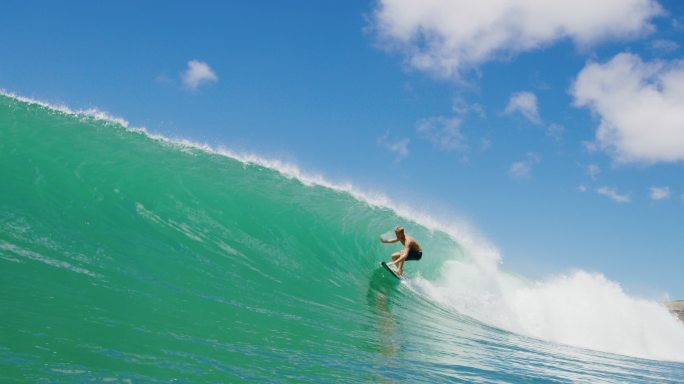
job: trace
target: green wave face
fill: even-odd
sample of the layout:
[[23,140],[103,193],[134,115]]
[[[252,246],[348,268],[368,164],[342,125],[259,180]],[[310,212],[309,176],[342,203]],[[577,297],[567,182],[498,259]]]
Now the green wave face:
[[346,382],[543,381],[549,378],[586,379],[587,370],[577,364],[578,356],[599,366],[620,362],[625,368],[609,377],[619,381],[648,365],[648,378],[665,379],[683,371],[680,365],[646,362],[549,344],[495,329],[426,300],[407,284],[400,284],[378,265],[399,247],[379,243],[378,235],[402,224],[428,251],[421,262],[406,263],[408,276],[435,279],[444,260],[463,258],[460,245],[444,233],[430,230],[381,207],[374,207],[341,191],[301,182],[264,167],[247,164],[219,154],[154,139],[111,122],[82,115],[70,114],[0,95],[0,276],[2,319],[0,323],[0,382],[13,382]]

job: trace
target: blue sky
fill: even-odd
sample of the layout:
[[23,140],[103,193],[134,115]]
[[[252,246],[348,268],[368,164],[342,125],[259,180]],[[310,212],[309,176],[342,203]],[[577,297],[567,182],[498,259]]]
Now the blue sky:
[[619,1],[491,2],[389,0],[385,1],[67,2],[7,1],[0,16],[0,88],[25,96],[78,109],[96,107],[155,132],[288,161],[337,181],[350,181],[364,189],[376,190],[442,217],[464,217],[502,251],[505,268],[535,278],[579,268],[603,273],[632,293],[655,298],[667,291],[675,298],[684,298],[684,173],[684,4],[676,1],[630,0]]

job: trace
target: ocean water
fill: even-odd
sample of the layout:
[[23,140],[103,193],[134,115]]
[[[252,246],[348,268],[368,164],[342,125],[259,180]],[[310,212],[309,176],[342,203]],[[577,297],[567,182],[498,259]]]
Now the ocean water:
[[[427,214],[349,185],[337,185],[284,164],[152,135],[96,111],[76,112],[3,93],[0,106],[0,383],[165,383],[302,382],[459,383],[684,383],[684,326],[656,302],[632,297],[600,274],[573,271],[536,282],[501,270],[497,249],[457,220],[437,220]],[[422,262],[406,263],[407,281],[399,283],[378,265],[398,247],[380,243],[378,237],[401,224],[419,240],[426,252]]]

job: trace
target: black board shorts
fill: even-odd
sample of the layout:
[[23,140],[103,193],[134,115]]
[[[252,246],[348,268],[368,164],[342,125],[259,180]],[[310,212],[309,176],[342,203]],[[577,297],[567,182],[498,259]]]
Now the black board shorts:
[[410,250],[406,258],[406,260],[420,260],[422,257],[422,251]]

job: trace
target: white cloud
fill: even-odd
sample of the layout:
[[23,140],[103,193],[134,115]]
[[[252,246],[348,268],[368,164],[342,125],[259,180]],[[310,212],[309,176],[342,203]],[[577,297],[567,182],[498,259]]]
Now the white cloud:
[[587,167],[587,172],[589,176],[590,176],[592,180],[596,180],[597,176],[601,173],[601,170],[599,166],[595,164],[592,164]]
[[509,113],[519,112],[526,118],[533,123],[538,124],[542,123],[538,112],[537,99],[535,94],[530,92],[518,92],[512,94],[507,105],[505,112],[511,114]]
[[671,195],[670,188],[668,187],[651,187],[650,190],[650,198],[653,200],[664,200],[669,199],[670,195]]
[[667,52],[672,52],[678,49],[680,45],[676,42],[671,40],[658,39],[651,42],[651,48],[655,50]]
[[625,194],[619,194],[615,189],[607,187],[600,187],[595,191],[599,194],[607,197],[617,202],[622,203],[629,203],[631,200],[630,196]]
[[588,191],[589,188],[585,185],[580,185],[577,187],[578,191],[579,191],[583,193]]
[[552,123],[547,128],[547,135],[557,142],[561,142],[563,140],[564,132],[565,134],[565,129],[563,125]]
[[187,62],[188,68],[180,75],[183,85],[189,89],[196,90],[201,85],[207,84],[218,81],[218,77],[207,63],[195,60],[191,60]]
[[408,138],[404,138],[396,140],[389,140],[389,133],[387,133],[379,138],[378,137],[378,142],[387,149],[392,152],[397,154],[399,158],[403,158],[407,157],[409,153],[408,146],[410,141]]
[[525,160],[514,162],[510,167],[508,173],[510,178],[518,180],[527,179],[531,177],[532,167],[534,164],[538,163],[541,159],[539,155],[535,153],[528,153]]
[[680,31],[684,30],[684,23],[681,21],[677,19],[673,18],[671,24],[674,30],[679,31]]
[[457,97],[453,99],[452,109],[456,114],[460,116],[464,116],[472,112],[476,114],[481,118],[485,118],[486,114],[484,108],[481,104],[475,103],[469,103],[461,97]]
[[513,163],[509,169],[509,175],[511,178],[518,179],[529,178],[531,175],[531,166],[529,163],[522,161]]
[[456,77],[465,70],[476,67],[480,64],[493,59],[506,58],[518,53],[540,49],[562,39],[569,39],[582,46],[610,39],[632,37],[654,29],[649,20],[664,12],[656,0],[559,0],[551,1],[529,0],[481,0],[477,2],[444,0],[379,0],[374,14],[373,25],[384,48],[404,53],[409,66],[444,77]]
[[159,84],[165,85],[169,85],[174,83],[174,79],[170,78],[170,77],[163,73],[155,77],[155,81]]
[[484,137],[480,139],[480,146],[481,150],[486,151],[492,148],[493,144],[491,139],[487,137]]
[[577,77],[571,91],[574,97],[575,105],[589,108],[600,117],[600,123],[596,135],[596,144],[598,148],[607,151],[618,163],[636,163],[651,164],[661,162],[675,162],[684,160],[684,61],[663,62],[665,61],[643,62],[639,56],[622,52],[605,64],[595,63],[588,63]]
[[417,124],[416,131],[422,136],[426,138],[437,148],[443,150],[458,150],[465,149],[464,138],[460,130],[462,120],[458,118],[448,118],[439,116],[420,120]]

